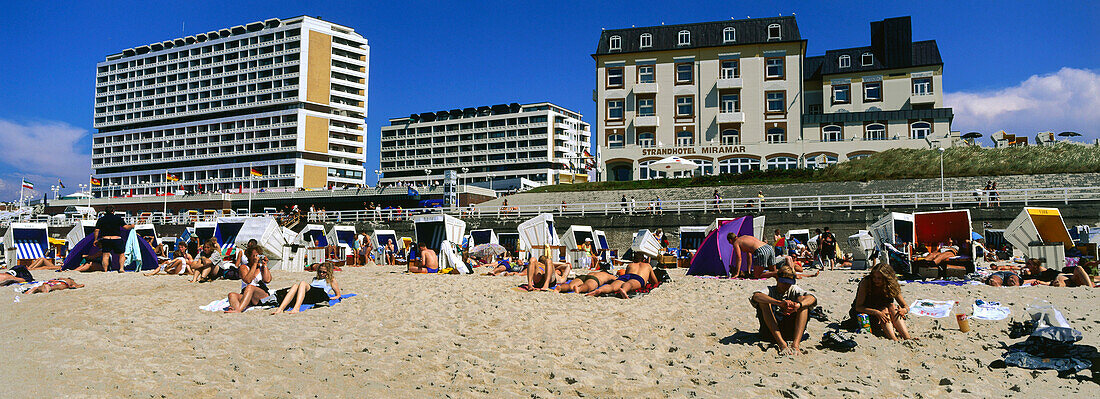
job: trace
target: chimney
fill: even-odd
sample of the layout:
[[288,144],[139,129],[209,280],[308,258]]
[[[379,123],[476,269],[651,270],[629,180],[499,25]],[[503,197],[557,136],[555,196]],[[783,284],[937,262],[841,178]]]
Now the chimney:
[[884,19],[880,21],[871,22],[871,46],[874,53],[885,65],[894,68],[911,66],[912,62],[912,43],[911,20],[909,16]]

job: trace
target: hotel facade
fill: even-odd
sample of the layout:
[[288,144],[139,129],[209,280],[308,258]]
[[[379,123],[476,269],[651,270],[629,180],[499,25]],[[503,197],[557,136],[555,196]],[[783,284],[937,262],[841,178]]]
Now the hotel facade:
[[547,102],[520,105],[516,103],[413,114],[408,117],[390,119],[390,125],[381,127],[381,184],[441,182],[445,171],[455,171],[463,183],[472,183],[527,179],[538,185],[587,181],[585,153],[590,151],[590,128],[580,114]]
[[97,64],[92,162],[93,178],[102,183],[91,187],[96,196],[128,194],[145,195],[181,188],[192,191],[233,190],[252,187],[269,191],[363,185],[364,179],[364,120],[366,113],[369,48],[365,39],[350,28],[303,15],[285,20],[271,19],[127,49]]
[[673,154],[696,162],[701,167],[675,176],[708,175],[763,169],[812,168],[865,156],[893,148],[924,148],[954,144],[959,139],[951,131],[952,110],[943,106],[942,76],[943,64],[934,41],[913,42],[909,17],[893,18],[871,23],[871,46],[826,51],[822,56],[806,56],[807,41],[801,37],[794,16],[609,30],[603,31],[595,55],[598,80],[594,97],[597,103],[596,131],[601,155],[602,180],[618,181],[651,179],[664,176],[646,166]]

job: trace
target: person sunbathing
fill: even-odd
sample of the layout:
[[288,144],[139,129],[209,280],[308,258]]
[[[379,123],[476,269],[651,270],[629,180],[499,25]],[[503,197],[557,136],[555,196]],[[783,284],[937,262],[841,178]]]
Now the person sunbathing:
[[1021,279],[1019,275],[1012,271],[998,271],[989,275],[984,281],[988,285],[997,287],[1004,286],[1012,287],[1021,285]]
[[1042,264],[1042,260],[1035,258],[1026,260],[1025,269],[1020,276],[1024,284],[1039,285],[1046,285],[1054,287],[1076,287],[1080,286],[1089,287],[1095,287],[1090,278],[1082,266],[1076,266],[1071,269],[1071,273],[1063,274],[1056,270],[1045,268]]
[[588,296],[596,296],[611,293],[617,293],[622,299],[629,299],[629,293],[640,290],[648,284],[658,285],[659,281],[656,276],[651,265],[647,262],[644,255],[640,253],[636,253],[632,263],[628,264],[623,274],[613,281],[587,293]]
[[48,293],[52,291],[56,291],[68,289],[75,289],[82,288],[86,285],[76,283],[72,278],[56,278],[58,279],[53,279],[43,282],[39,285],[25,292],[26,294],[43,293]]
[[143,274],[146,276],[151,276],[159,274],[163,271],[164,273],[169,275],[173,274],[182,275],[188,273],[189,264],[194,261],[194,260],[181,244],[173,253],[173,258],[165,263],[160,264],[156,270]]
[[20,265],[16,265],[4,273],[0,273],[0,286],[5,286],[13,284],[19,284],[35,281],[29,270],[25,267]]
[[941,265],[946,263],[949,259],[958,255],[959,251],[959,247],[954,244],[953,239],[949,238],[945,244],[941,244],[936,250],[931,252],[925,259],[933,262],[938,267]]
[[562,293],[574,292],[580,294],[588,293],[595,290],[600,287],[610,283],[616,280],[616,276],[604,270],[595,271],[585,275],[579,275],[565,284],[560,285],[553,290]]
[[[776,256],[773,247],[750,235],[739,236],[733,232],[729,232],[726,237],[728,242],[734,247],[731,262],[728,269],[733,270],[732,278],[739,278],[742,271],[740,266],[742,262],[743,253],[749,254],[748,270],[753,278],[761,279],[773,277],[780,265],[790,265],[788,256]],[[746,274],[745,278],[750,278]]]
[[93,245],[91,250],[89,253],[82,255],[81,264],[73,270],[79,272],[107,271],[107,269],[102,263],[102,259],[105,254],[99,247]]
[[395,245],[393,239],[388,239],[383,249],[382,254],[383,260],[386,266],[397,265],[397,259],[396,261],[397,252],[395,249]]
[[532,257],[529,261],[527,272],[528,282],[524,287],[530,291],[545,291],[554,286],[559,282],[563,280],[563,276],[559,274],[547,256],[543,255],[536,259]]
[[435,251],[427,248],[427,244],[423,242],[420,242],[417,247],[419,249],[420,255],[419,259],[409,261],[408,266],[408,273],[439,273],[439,267],[438,258]]
[[198,254],[189,265],[192,275],[192,282],[208,281],[216,272],[222,260],[222,251],[215,238],[209,238],[203,245]]
[[228,294],[228,299],[231,307],[225,313],[239,313],[244,311],[249,307],[266,303],[275,304],[275,298],[270,294],[266,284],[271,282],[272,278],[270,272],[262,258],[262,249],[257,245],[251,245],[244,251],[247,255],[248,263],[241,265],[240,269],[242,285],[240,293],[233,292]]
[[779,266],[775,275],[777,284],[755,292],[750,299],[750,304],[756,309],[756,313],[759,323],[759,332],[761,336],[778,346],[780,355],[799,355],[803,353],[800,347],[801,342],[808,321],[810,309],[817,305],[817,299],[813,294],[796,285],[796,275],[792,267],[788,265]]
[[28,270],[59,270],[62,268],[60,266],[56,266],[53,261],[45,257],[33,259],[27,267]]
[[318,267],[315,278],[309,283],[302,281],[290,287],[276,291],[275,296],[280,305],[270,314],[274,315],[284,311],[293,300],[294,306],[286,313],[298,313],[302,304],[325,304],[330,300],[335,300],[341,298],[341,292],[334,275],[334,263],[326,262]]
[[860,280],[855,299],[849,312],[851,319],[858,323],[858,314],[866,314],[871,320],[872,333],[883,335],[891,340],[906,339],[912,339],[908,331],[904,320],[908,311],[908,305],[902,296],[895,272],[889,265],[880,261],[873,266],[868,274]]
[[485,275],[496,276],[502,275],[507,276],[519,275],[525,271],[526,267],[523,263],[513,259],[507,251],[503,256],[501,260],[497,262],[495,268]]

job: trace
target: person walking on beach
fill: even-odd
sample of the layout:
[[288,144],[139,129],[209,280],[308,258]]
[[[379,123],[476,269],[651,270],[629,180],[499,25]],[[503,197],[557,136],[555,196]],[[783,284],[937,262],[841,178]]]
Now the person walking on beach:
[[98,219],[95,226],[94,235],[94,245],[100,248],[104,254],[101,260],[101,265],[104,271],[108,271],[112,256],[117,259],[119,267],[118,272],[122,273],[126,265],[125,243],[122,238],[122,229],[132,229],[134,226],[125,222],[122,218],[114,213],[115,209],[112,205],[107,205],[103,216]]
[[750,299],[750,303],[755,309],[759,324],[759,333],[761,337],[777,345],[779,355],[799,355],[804,354],[800,346],[808,321],[810,309],[817,305],[817,299],[813,294],[796,285],[796,275],[793,269],[788,264],[779,268],[776,274],[776,285],[755,292]]

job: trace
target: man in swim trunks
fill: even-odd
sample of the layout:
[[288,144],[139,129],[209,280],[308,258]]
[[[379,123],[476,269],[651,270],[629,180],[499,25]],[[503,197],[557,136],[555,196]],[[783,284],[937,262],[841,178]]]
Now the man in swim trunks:
[[555,291],[563,293],[573,292],[578,293],[585,293],[590,292],[604,285],[616,280],[616,276],[604,270],[600,270],[584,275],[580,275],[566,284],[558,286]]
[[39,285],[27,291],[26,294],[32,294],[40,292],[43,293],[50,293],[48,292],[69,289],[75,289],[84,287],[84,284],[78,284],[71,278],[59,278],[57,279],[53,279],[46,281]]
[[816,297],[811,293],[801,288],[796,285],[796,275],[792,267],[787,264],[779,267],[775,275],[777,284],[755,292],[750,299],[750,303],[756,310],[761,336],[778,345],[780,355],[797,355],[802,354],[800,345],[807,324],[809,311],[817,304]]
[[1022,283],[1020,277],[1017,273],[1010,271],[997,271],[988,276],[985,280],[986,284],[997,287],[1004,286],[1012,287],[1014,286],[1018,286]]
[[775,276],[778,266],[791,264],[788,257],[783,255],[777,256],[773,247],[750,235],[739,236],[731,231],[727,236],[727,241],[734,246],[732,261],[729,268],[733,271],[732,279],[740,277],[743,252],[751,255],[749,259],[748,271],[752,273],[750,278],[769,278]]
[[408,272],[413,273],[439,273],[439,267],[438,258],[434,250],[428,249],[426,243],[422,242],[418,244],[420,258],[416,260],[410,260],[408,266]]
[[123,272],[123,268],[126,263],[125,246],[125,242],[122,238],[122,229],[132,229],[134,226],[125,222],[120,216],[114,214],[114,208],[111,204],[105,207],[105,214],[97,220],[94,232],[94,245],[101,248],[105,256],[102,257],[101,264],[104,271],[108,270],[112,255],[116,257],[120,266],[118,272]]
[[602,286],[586,295],[591,296],[595,296],[610,293],[617,293],[622,299],[628,299],[630,292],[637,291],[645,287],[647,283],[657,285],[659,281],[656,276],[651,265],[646,260],[644,254],[639,253],[635,253],[633,262],[627,265],[623,275],[608,284]]

